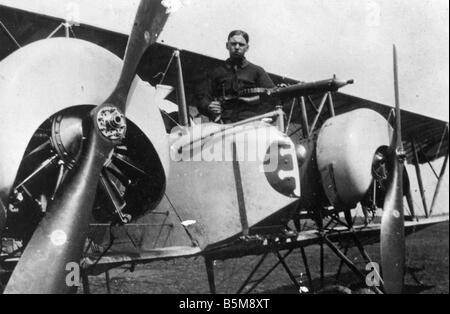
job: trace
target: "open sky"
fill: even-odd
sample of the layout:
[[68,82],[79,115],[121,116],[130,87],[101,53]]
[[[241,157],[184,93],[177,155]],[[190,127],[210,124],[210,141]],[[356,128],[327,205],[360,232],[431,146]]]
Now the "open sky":
[[[394,102],[392,66],[392,44],[396,43],[399,59],[400,94],[401,108],[449,121],[449,3],[444,0],[231,0],[180,0],[183,6],[171,16],[159,40],[169,45],[219,58],[226,58],[225,39],[230,30],[241,28],[250,34],[249,60],[264,67],[267,71],[304,81],[321,80],[336,74],[340,79],[355,79],[355,84],[344,88],[342,92],[390,105]],[[20,0],[0,0],[0,4],[4,4],[64,18],[72,16],[81,22],[123,33],[129,33],[139,0]]]

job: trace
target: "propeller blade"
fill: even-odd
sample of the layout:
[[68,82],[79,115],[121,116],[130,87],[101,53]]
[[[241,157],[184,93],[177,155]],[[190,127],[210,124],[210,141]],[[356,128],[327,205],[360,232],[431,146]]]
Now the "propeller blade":
[[143,54],[150,44],[155,42],[165,23],[168,16],[166,8],[161,5],[161,0],[142,0],[137,11],[135,22],[127,46],[123,66],[119,80],[110,97],[101,105],[93,109],[83,121],[83,131],[85,139],[82,144],[80,160],[62,184],[49,208],[47,215],[42,219],[25,249],[5,288],[5,293],[64,293],[76,291],[77,287],[70,284],[78,282],[72,280],[74,265],[79,263],[86,238],[101,171],[113,148],[118,145],[125,135],[126,127],[126,120],[123,114],[130,87],[135,76],[136,69]]
[[394,74],[396,119],[394,128],[394,132],[388,152],[388,162],[390,169],[389,173],[388,186],[384,204],[381,226],[380,244],[381,250],[381,261],[385,293],[402,293],[403,286],[405,255],[404,221],[403,204],[403,180],[404,156],[401,137],[401,122],[399,100],[396,47],[394,46],[393,50],[394,56]]
[[135,18],[134,25],[127,43],[124,59],[124,65],[119,80],[115,89],[106,101],[106,103],[111,103],[117,106],[120,110],[125,111],[125,106],[128,93],[136,72],[137,67],[145,51],[150,45],[155,43],[168,17],[167,8],[162,5],[160,0],[143,0],[140,4]]
[[66,277],[70,272],[71,262],[78,264],[80,260],[88,229],[91,216],[91,210],[95,197],[99,174],[102,168],[108,153],[113,148],[113,144],[101,135],[91,126],[91,132],[87,137],[80,161],[76,168],[71,171],[56,195],[54,201],[50,204],[48,212],[39,224],[14,270],[3,293],[66,293],[73,292],[77,287],[66,284]]

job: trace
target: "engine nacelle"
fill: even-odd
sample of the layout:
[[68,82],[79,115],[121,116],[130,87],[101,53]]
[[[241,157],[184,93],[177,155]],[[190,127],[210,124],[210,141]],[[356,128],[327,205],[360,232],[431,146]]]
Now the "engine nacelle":
[[[74,167],[81,140],[81,120],[95,105],[99,105],[110,95],[118,80],[123,62],[120,58],[103,48],[87,41],[69,38],[52,38],[34,42],[14,52],[0,63],[0,123],[3,127],[0,136],[0,198],[9,213],[23,212],[37,206],[36,212],[45,212],[47,201],[53,198],[67,171]],[[107,175],[103,174],[97,195],[98,203],[107,204],[108,208],[104,214],[103,206],[94,206],[94,217],[102,222],[109,221],[109,214],[116,211],[108,209],[122,208],[126,214],[126,207],[134,211],[132,218],[140,217],[145,211],[154,208],[162,198],[169,169],[169,159],[168,138],[157,102],[155,89],[136,75],[128,95],[126,115],[128,122],[128,131],[126,137],[110,157],[111,163],[105,164]],[[43,147],[35,154],[31,154],[37,147]],[[118,194],[124,201],[113,199]],[[30,215],[24,215],[24,220],[30,220]],[[47,139],[51,145],[45,146]],[[3,214],[0,210],[0,223]]]
[[372,182],[372,165],[376,151],[380,147],[389,145],[392,134],[392,128],[385,118],[376,112],[368,109],[358,109],[329,119],[323,124],[318,137],[316,154],[318,168],[320,172],[324,190],[331,204],[338,205],[353,206],[362,199],[367,192]]

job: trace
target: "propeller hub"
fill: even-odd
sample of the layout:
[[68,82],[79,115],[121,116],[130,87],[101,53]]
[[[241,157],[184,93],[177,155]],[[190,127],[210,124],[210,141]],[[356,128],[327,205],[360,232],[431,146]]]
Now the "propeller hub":
[[118,108],[110,106],[105,106],[98,111],[97,116],[97,124],[100,131],[105,137],[111,140],[120,140],[125,137],[126,129],[126,119],[124,115]]

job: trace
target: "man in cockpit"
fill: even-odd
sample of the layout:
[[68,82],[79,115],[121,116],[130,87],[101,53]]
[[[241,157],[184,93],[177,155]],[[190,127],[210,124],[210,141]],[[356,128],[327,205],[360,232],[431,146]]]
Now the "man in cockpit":
[[207,116],[214,122],[230,123],[238,121],[273,110],[274,106],[272,101],[262,99],[256,102],[245,96],[242,92],[256,90],[256,88],[271,88],[276,86],[263,68],[250,62],[244,57],[249,48],[249,37],[247,33],[241,30],[233,30],[228,36],[226,47],[229,52],[229,58],[221,65],[207,73],[207,77],[201,85],[197,92],[198,102],[198,109],[202,114]]

